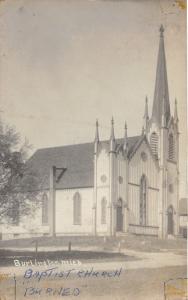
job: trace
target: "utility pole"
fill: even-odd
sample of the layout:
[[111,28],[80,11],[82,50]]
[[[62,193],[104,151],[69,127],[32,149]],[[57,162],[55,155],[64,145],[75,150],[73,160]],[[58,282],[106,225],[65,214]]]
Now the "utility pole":
[[[49,212],[50,230],[50,235],[54,237],[56,236],[56,183],[58,183],[66,170],[66,168],[53,166],[50,169],[50,199]],[[57,171],[61,171],[57,173]]]

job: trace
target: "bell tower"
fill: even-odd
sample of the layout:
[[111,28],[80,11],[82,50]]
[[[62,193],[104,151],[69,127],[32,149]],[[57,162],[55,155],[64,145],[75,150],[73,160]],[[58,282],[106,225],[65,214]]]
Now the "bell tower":
[[[177,102],[175,102],[175,112],[173,117],[171,114],[169,96],[167,73],[164,39],[164,28],[162,24],[159,31],[160,33],[158,55],[154,95],[152,111],[152,115],[149,121],[147,121],[148,116],[147,113],[147,106],[145,109],[145,129],[154,157],[158,161],[160,170],[159,190],[159,237],[165,238],[169,235],[176,235],[178,232],[178,188],[179,182],[178,175],[179,177],[178,162],[178,149],[179,139],[177,109]],[[169,207],[171,207],[171,216],[172,220],[169,219]]]

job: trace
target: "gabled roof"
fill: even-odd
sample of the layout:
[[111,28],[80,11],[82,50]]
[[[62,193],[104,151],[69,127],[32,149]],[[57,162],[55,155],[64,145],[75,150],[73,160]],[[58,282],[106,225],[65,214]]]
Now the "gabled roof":
[[137,150],[144,140],[146,140],[146,139],[145,135],[141,135],[134,145],[133,146],[131,152],[129,150],[129,155],[128,156],[130,160],[136,152]]
[[[134,137],[129,137],[127,138],[128,154],[128,158],[131,152],[132,154],[133,149],[139,140],[140,140],[141,136],[132,136]],[[119,139],[116,139],[115,142],[115,152],[117,153],[121,150],[123,150],[124,140],[123,138]],[[107,145],[110,151],[110,141],[108,140],[104,140],[106,141],[102,141],[99,143]]]
[[134,155],[138,149],[141,145],[144,140],[146,144],[153,160],[155,163],[157,167],[159,167],[158,162],[158,161],[154,155],[152,151],[151,147],[145,134],[141,136],[140,137],[134,145],[131,152],[129,154],[129,159],[131,159]]
[[60,180],[56,185],[56,189],[63,189],[75,187],[88,187],[93,186],[94,178],[93,180],[94,173],[93,175],[94,143],[87,143],[85,144],[70,145],[57,147],[40,149],[35,152],[28,162],[34,170],[38,171],[39,176],[43,182],[42,184],[42,188],[49,188],[49,182],[50,168],[53,166],[66,168],[64,173]]
[[[52,166],[61,167],[66,169],[58,183],[56,185],[56,189],[63,189],[85,187],[94,187],[94,143],[86,143],[84,144],[79,144],[71,145],[40,149],[35,152],[32,157],[28,160],[28,164],[39,174],[39,178],[42,180],[41,189],[49,189],[49,181],[50,169]],[[135,144],[139,140],[140,136],[128,137],[128,153],[131,152]],[[116,139],[116,148],[123,143],[123,139]],[[100,142],[109,144],[109,141],[104,141]]]

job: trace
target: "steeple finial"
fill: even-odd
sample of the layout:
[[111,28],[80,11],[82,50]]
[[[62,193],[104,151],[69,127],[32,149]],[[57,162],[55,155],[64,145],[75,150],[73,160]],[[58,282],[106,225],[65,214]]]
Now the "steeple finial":
[[115,150],[115,141],[114,126],[114,120],[112,116],[111,123],[111,128],[110,143],[110,152],[114,152]]
[[143,125],[142,128],[141,135],[143,136],[145,133],[145,129]]
[[146,95],[145,102],[145,108],[144,117],[145,119],[149,119],[148,108],[148,99]]
[[114,120],[112,115],[111,124],[111,133],[110,140],[115,139],[114,128]]
[[149,116],[148,111],[148,99],[146,95],[145,101],[145,105],[144,118],[143,116],[144,121],[143,124],[144,122],[143,126],[145,134],[146,133],[148,129]]
[[166,122],[167,124],[170,117],[170,104],[169,100],[168,83],[167,76],[166,61],[164,43],[164,28],[162,24],[160,27],[160,36],[159,47],[157,65],[155,87],[153,104],[152,115],[152,121],[154,121],[160,127],[162,124],[162,112],[164,108],[165,123]]
[[174,114],[174,119],[175,123],[178,123],[179,119],[178,118],[177,105],[177,100],[175,97],[175,101]]
[[96,125],[95,138],[95,142],[99,142],[99,132],[98,128],[99,126],[98,119],[96,119]]
[[127,149],[128,144],[127,131],[127,124],[125,120],[125,125],[124,130],[125,128],[124,137],[123,150],[126,151]]
[[164,27],[162,23],[159,30],[160,32],[160,37],[163,37],[164,29]]
[[124,126],[126,132],[127,129],[127,124],[125,120],[125,128]]
[[99,127],[98,119],[97,118],[96,123],[95,137],[94,142],[94,153],[96,154],[98,150],[99,138],[99,131],[98,127]]

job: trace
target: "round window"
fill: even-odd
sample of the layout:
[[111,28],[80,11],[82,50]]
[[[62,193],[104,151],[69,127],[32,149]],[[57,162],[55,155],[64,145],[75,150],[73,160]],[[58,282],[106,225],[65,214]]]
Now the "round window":
[[145,152],[141,152],[141,159],[144,161],[148,160],[147,159],[147,154]]

